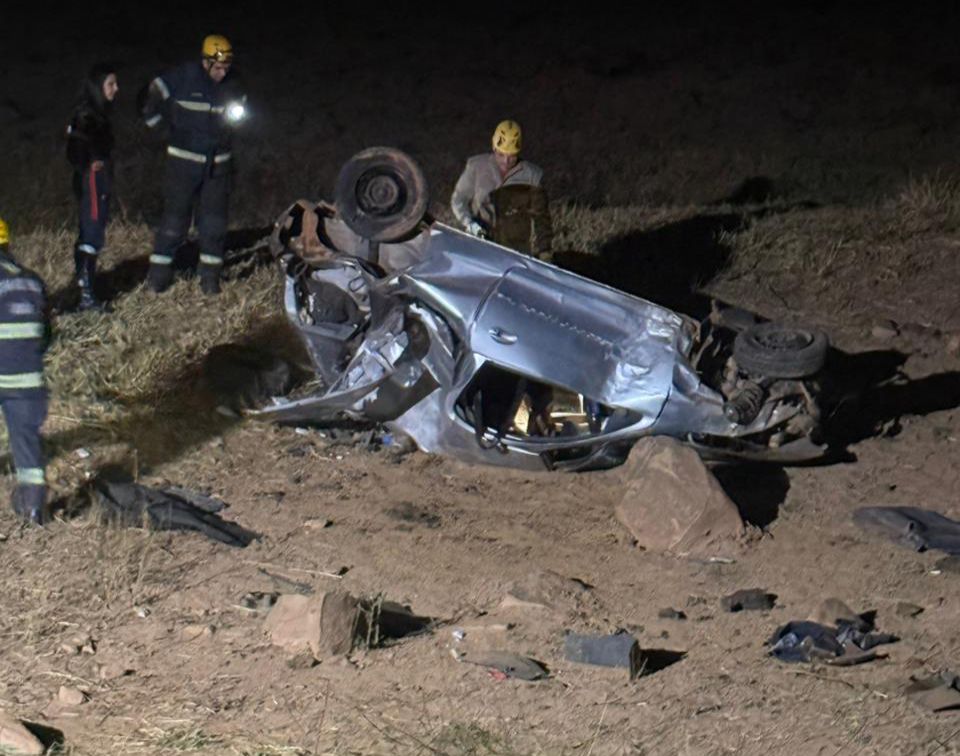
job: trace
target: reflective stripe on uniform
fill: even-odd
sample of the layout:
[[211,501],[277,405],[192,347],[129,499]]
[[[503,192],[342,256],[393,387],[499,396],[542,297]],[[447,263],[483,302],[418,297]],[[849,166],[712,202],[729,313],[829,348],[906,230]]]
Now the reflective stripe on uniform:
[[173,260],[172,256],[155,253],[150,255],[149,261],[151,264],[168,265],[172,264]]
[[[176,157],[200,163],[207,163],[207,157],[202,154],[193,152],[173,146],[168,146],[167,150],[167,154]],[[230,160],[232,156],[230,152],[218,154],[214,157],[214,163],[219,164]]]
[[10,262],[2,261],[0,265],[3,269],[12,275],[17,275],[21,273],[21,269],[16,265]]
[[223,264],[223,260],[218,257],[206,254],[200,254],[200,262],[206,265],[219,266]]
[[42,372],[0,375],[0,389],[38,388],[43,386],[43,376]]
[[210,103],[187,100],[176,100],[177,104],[185,109],[197,112],[210,112],[212,108]]
[[77,246],[78,250],[87,254],[95,255],[99,254],[97,248],[89,244],[84,243]]
[[157,114],[148,118],[147,118],[145,122],[148,127],[153,128],[162,120],[162,116],[159,114]]
[[46,485],[45,472],[43,468],[22,468],[16,470],[16,476],[18,483],[30,485]]
[[166,84],[161,77],[158,77],[153,80],[152,84],[155,85],[162,95],[164,100],[168,99],[170,96],[170,92]]
[[21,339],[37,338],[44,335],[44,325],[39,322],[24,322],[22,323],[4,323],[0,324],[0,340]]

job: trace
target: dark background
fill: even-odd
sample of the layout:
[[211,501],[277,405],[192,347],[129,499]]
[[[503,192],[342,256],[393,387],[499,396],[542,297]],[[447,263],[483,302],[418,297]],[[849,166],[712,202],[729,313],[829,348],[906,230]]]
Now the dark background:
[[239,137],[232,223],[254,225],[271,220],[292,198],[329,196],[338,166],[355,151],[376,144],[400,146],[422,162],[433,189],[434,211],[443,216],[449,192],[467,156],[486,149],[493,126],[504,117],[516,118],[525,127],[526,156],[544,166],[550,197],[593,206],[687,204],[778,198],[859,205],[894,195],[913,176],[955,174],[960,76],[955,37],[959,12],[918,4],[888,10],[825,1],[790,10],[765,5],[681,3],[649,10],[617,10],[591,5],[539,7],[480,3],[473,7],[244,2],[80,5],[57,10],[44,3],[24,3],[6,11],[0,30],[0,153],[5,155],[0,210],[19,230],[74,223],[62,133],[79,80],[91,63],[105,58],[119,61],[121,92],[117,107],[117,215],[152,222],[158,213],[162,144],[135,120],[135,92],[165,67],[198,55],[202,36],[215,31],[232,39],[254,114]]

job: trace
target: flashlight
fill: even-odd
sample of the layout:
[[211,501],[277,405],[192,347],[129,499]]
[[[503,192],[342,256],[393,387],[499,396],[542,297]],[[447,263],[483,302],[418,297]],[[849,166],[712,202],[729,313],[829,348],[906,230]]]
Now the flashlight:
[[245,119],[247,115],[245,105],[241,102],[232,102],[227,105],[225,109],[225,113],[227,120],[233,123],[237,123]]

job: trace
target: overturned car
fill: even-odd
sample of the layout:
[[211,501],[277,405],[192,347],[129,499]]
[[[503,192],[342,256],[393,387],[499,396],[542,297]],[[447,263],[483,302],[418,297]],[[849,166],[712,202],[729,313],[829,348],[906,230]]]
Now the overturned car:
[[421,449],[470,461],[529,469],[596,470],[622,463],[636,439],[655,434],[670,435],[696,448],[704,458],[798,463],[818,459],[827,451],[818,441],[817,376],[823,366],[828,341],[819,330],[759,322],[738,310],[717,308],[701,322],[436,221],[427,214],[426,184],[416,163],[395,149],[376,148],[360,153],[345,165],[338,178],[335,204],[296,202],[276,222],[270,248],[285,274],[285,310],[308,350],[318,378],[299,393],[257,411],[261,417],[284,421],[329,423],[347,419],[375,422],[412,438]]

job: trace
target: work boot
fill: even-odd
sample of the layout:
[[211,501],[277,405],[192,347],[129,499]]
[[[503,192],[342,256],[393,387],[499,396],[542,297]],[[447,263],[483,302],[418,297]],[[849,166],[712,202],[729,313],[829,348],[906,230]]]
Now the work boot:
[[202,293],[206,295],[218,295],[221,293],[220,280],[220,266],[215,266],[201,265],[199,270],[200,278],[200,285]]
[[22,519],[37,525],[43,525],[46,521],[45,501],[46,497],[46,487],[37,485],[18,485],[11,498],[11,505],[15,513]]
[[148,289],[156,293],[162,293],[173,283],[173,272],[172,265],[166,264],[151,263],[147,274],[146,283]]
[[94,285],[97,263],[97,256],[78,249],[75,253],[76,280],[80,293],[80,299],[78,307],[79,311],[90,311],[109,312],[110,307],[96,298],[94,291]]

